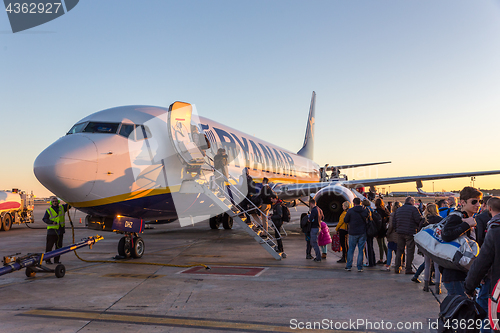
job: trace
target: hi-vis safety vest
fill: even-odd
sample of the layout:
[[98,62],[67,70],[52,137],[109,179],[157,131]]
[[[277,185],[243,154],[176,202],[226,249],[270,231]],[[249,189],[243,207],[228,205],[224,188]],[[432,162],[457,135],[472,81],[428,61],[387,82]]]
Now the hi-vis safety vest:
[[52,207],[52,206],[47,209],[48,215],[49,213],[49,219],[54,223],[51,225],[47,225],[47,229],[55,229],[64,228],[65,226],[65,213],[64,208],[61,204],[59,207],[59,211],[57,214],[56,212]]

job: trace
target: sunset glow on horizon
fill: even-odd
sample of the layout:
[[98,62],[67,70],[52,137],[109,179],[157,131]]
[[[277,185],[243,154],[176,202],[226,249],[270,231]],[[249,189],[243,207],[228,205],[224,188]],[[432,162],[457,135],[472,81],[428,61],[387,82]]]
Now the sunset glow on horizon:
[[[140,104],[167,107],[177,100],[195,104],[200,115],[295,152],[302,148],[312,90],[317,93],[315,125],[315,163],[329,166],[385,161],[391,164],[342,170],[351,180],[494,170],[500,170],[500,159],[494,147],[500,116],[500,45],[498,41],[500,5],[497,1],[377,1],[335,2],[323,0],[312,2],[288,0],[240,2],[224,1],[175,2],[152,0],[140,6],[130,2],[109,0],[105,2],[82,1],[73,10],[62,17],[24,32],[12,34],[6,13],[0,15],[1,89],[3,129],[0,138],[3,162],[0,171],[0,190],[18,188],[44,198],[52,194],[37,181],[33,173],[33,162],[40,152],[63,135],[81,119],[92,113],[116,106]],[[424,181],[423,191],[430,192],[458,190],[472,184],[469,177],[446,180]],[[483,189],[500,189],[500,175],[475,177],[474,186]],[[376,187],[380,191],[417,191],[415,182]]]

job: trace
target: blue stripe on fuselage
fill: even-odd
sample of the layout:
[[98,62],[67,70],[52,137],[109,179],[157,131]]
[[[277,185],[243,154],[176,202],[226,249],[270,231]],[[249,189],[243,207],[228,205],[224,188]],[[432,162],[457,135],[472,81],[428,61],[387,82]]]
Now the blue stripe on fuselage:
[[[90,207],[76,208],[90,215],[112,217],[119,215],[149,220],[172,219],[177,219],[177,213],[171,193],[163,193],[165,194],[152,195],[120,202]],[[186,197],[181,200],[188,202],[193,202],[193,207],[196,207],[196,210],[208,210],[213,203],[209,198],[204,195],[194,194],[181,194]]]

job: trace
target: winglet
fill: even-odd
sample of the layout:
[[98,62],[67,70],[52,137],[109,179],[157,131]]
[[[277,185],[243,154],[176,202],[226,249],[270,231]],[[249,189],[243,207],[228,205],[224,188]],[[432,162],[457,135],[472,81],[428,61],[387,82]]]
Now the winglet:
[[308,119],[308,123],[306,128],[306,132],[303,146],[298,152],[297,154],[312,160],[314,155],[314,136],[315,114],[315,106],[316,94],[313,90],[311,101]]

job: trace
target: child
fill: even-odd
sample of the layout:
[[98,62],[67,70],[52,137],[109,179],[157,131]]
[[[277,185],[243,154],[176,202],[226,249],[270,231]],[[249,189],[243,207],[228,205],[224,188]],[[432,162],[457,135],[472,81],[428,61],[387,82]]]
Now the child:
[[318,244],[322,252],[322,259],[326,259],[327,253],[327,245],[331,243],[332,241],[330,234],[330,231],[326,223],[322,221],[320,231],[318,237]]

